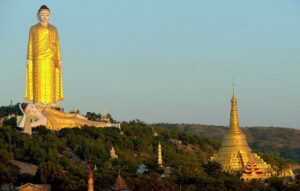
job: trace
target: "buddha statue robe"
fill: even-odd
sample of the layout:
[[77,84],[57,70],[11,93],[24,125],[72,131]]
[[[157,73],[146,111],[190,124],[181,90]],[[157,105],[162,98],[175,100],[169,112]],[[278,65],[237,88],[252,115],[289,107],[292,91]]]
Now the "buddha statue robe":
[[59,67],[59,63],[61,59],[61,55],[58,34],[57,30],[55,26],[48,24],[47,28],[39,24],[37,24],[31,27],[29,35],[27,58],[28,62],[26,72],[26,87],[25,100],[40,104],[50,104],[59,101],[63,100],[62,75],[61,67]]

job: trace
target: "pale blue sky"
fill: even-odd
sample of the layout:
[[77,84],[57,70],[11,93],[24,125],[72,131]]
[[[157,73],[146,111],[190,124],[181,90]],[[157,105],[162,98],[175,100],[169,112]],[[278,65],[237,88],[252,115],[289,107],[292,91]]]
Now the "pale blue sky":
[[0,34],[1,70],[0,79],[2,86],[0,93],[0,105],[7,105],[11,99],[15,102],[23,101],[25,78],[26,53],[29,27],[37,22],[36,12],[43,3],[50,7],[52,15],[51,23],[58,28],[61,42],[63,63],[63,77],[65,100],[62,105],[67,109],[78,108],[83,112],[90,111],[103,113],[105,104],[116,120],[139,119],[148,122],[176,122],[227,125],[229,116],[232,78],[236,79],[240,121],[241,126],[249,126],[258,125],[269,126],[300,127],[300,2],[296,0],[279,1],[275,0],[231,1],[169,0],[133,1],[129,0],[93,1],[70,1],[52,0],[46,1],[28,0],[24,1],[13,0],[9,1],[0,1]]

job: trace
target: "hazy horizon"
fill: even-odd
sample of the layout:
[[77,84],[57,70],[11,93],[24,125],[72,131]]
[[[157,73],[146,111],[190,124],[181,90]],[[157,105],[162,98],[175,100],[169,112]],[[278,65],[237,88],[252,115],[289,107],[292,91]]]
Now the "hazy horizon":
[[261,1],[255,0],[250,2],[230,1],[156,1],[141,2],[137,0],[119,1],[73,1],[69,3],[58,1],[38,1],[34,0],[24,1],[0,1],[0,34],[1,70],[0,80],[3,84],[0,93],[0,105],[8,105],[11,99],[14,103],[24,101],[25,83],[25,68],[29,27],[37,23],[36,12],[43,3],[51,9],[52,16],[50,22],[58,28],[62,52],[63,80],[65,99],[62,104],[66,111],[77,108],[84,113],[89,111],[103,114],[105,105],[109,113],[119,121],[137,119],[150,123],[158,123],[162,122],[222,125],[227,126],[229,121],[232,78],[235,79],[240,126],[268,126],[300,128],[300,53],[300,2],[294,0],[282,1],[273,0]]

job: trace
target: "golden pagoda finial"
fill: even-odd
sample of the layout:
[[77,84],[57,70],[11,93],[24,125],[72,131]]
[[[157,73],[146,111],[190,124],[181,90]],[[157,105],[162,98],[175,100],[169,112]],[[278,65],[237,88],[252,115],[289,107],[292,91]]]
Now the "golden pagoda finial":
[[236,80],[232,79],[232,86],[233,92],[232,94],[234,97],[235,93],[235,81]]
[[230,125],[229,127],[230,131],[240,131],[238,115],[237,108],[237,100],[235,96],[235,83],[233,79],[233,85],[232,83],[233,89],[233,93],[231,101],[231,106],[230,121]]

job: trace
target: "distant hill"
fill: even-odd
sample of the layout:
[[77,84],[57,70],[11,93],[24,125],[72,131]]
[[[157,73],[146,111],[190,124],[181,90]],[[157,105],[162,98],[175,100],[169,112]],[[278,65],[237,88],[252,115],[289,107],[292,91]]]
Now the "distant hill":
[[[300,162],[300,130],[298,129],[287,128],[275,127],[247,127],[242,129],[245,134],[246,134],[249,146],[254,150],[260,152],[265,153],[269,153],[281,156],[285,158]],[[222,126],[207,125],[193,124],[173,124],[164,123],[160,124],[155,124],[168,129],[177,129],[183,132],[214,138],[222,142],[223,134],[227,131],[228,127]]]

